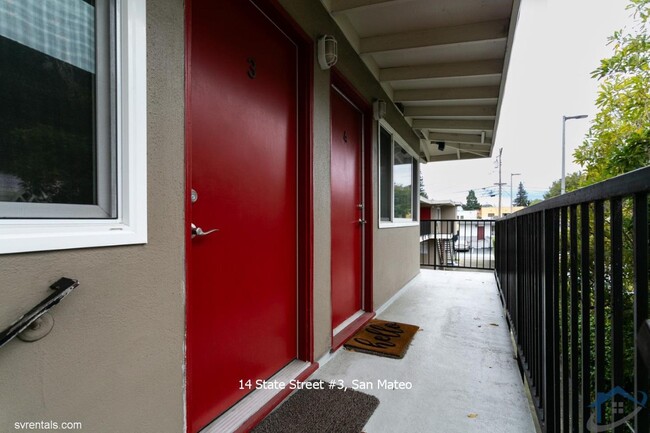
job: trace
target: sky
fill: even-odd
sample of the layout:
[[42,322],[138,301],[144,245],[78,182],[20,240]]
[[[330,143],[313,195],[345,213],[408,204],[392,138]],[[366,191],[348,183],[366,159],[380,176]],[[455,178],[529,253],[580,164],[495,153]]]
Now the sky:
[[503,187],[502,206],[510,206],[510,173],[522,173],[513,177],[513,195],[522,181],[530,199],[539,198],[561,174],[562,115],[588,114],[588,119],[566,121],[566,157],[567,173],[578,171],[581,167],[573,162],[573,152],[582,142],[597,111],[595,104],[599,82],[591,77],[591,72],[599,66],[600,60],[611,55],[612,51],[606,40],[616,31],[632,23],[626,0],[522,0],[492,158],[463,161],[435,162],[421,166],[425,188],[430,198],[455,200],[464,203],[469,190],[474,189],[481,204],[497,204],[499,195],[490,198],[490,193],[498,194],[498,170],[495,164],[499,149],[503,147],[502,166],[502,182],[508,184]]

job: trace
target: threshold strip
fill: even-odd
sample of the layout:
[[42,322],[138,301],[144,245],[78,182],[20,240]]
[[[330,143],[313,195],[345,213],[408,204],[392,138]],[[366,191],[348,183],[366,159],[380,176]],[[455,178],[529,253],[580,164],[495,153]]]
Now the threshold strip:
[[[282,390],[278,389],[256,389],[245,397],[202,430],[201,433],[232,433],[236,431],[250,418],[258,412]],[[304,361],[294,360],[268,380],[287,383],[295,379],[302,373],[308,369],[312,364]]]
[[366,312],[362,310],[360,310],[354,314],[347,319],[339,325],[333,330],[333,335],[336,335],[347,327],[360,317]]

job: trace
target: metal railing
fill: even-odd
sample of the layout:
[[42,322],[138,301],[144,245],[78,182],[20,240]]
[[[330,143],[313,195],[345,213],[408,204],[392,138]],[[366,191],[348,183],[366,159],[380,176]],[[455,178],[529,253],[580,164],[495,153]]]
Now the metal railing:
[[[24,341],[35,341],[47,335],[52,328],[53,324],[53,319],[49,319],[49,323],[43,323],[42,318],[47,316],[49,310],[56,305],[70,293],[79,285],[78,281],[70,278],[62,277],[49,287],[53,292],[0,333],[0,348],[12,340],[13,338],[18,337]],[[24,335],[31,330],[31,334]]]
[[424,220],[420,222],[420,265],[435,268],[456,268],[490,270],[494,269],[494,220],[463,220],[437,219],[435,220]]
[[546,201],[498,221],[496,227],[496,277],[516,344],[520,366],[526,377],[536,408],[536,413],[544,432],[633,431],[644,433],[650,431],[650,410],[644,398],[650,391],[650,377],[643,356],[648,350],[648,331],[643,331],[648,314],[648,193],[650,189],[650,166]]

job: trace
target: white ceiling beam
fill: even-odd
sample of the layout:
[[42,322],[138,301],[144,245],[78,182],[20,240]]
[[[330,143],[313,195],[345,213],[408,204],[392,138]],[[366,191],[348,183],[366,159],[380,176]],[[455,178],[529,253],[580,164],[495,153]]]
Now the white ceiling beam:
[[483,99],[496,99],[499,95],[499,86],[487,86],[483,87],[447,88],[421,89],[412,89],[396,90],[394,94],[394,102],[423,101],[454,100],[464,100],[468,99],[472,100]]
[[446,145],[450,145],[461,150],[473,151],[482,152],[489,152],[492,144],[487,144],[483,145],[479,144],[468,144],[455,142],[451,141],[437,140],[432,140],[431,143],[432,146],[436,146],[441,141],[446,143]]
[[364,54],[406,49],[436,46],[502,39],[506,40],[508,35],[509,19],[503,20],[488,21],[474,24],[435,28],[431,29],[403,33],[389,34],[363,38],[360,42],[360,54]]
[[449,129],[472,130],[483,131],[488,130],[492,130],[494,126],[494,121],[476,120],[448,120],[426,119],[414,119],[412,127],[416,129],[443,129],[441,130]]
[[[421,139],[420,142],[420,147],[425,156],[425,160],[428,161],[430,160],[429,144],[429,140],[428,139]],[[428,131],[424,130],[425,131],[422,131],[427,138],[428,138]]]
[[460,157],[461,152],[476,155],[482,157],[490,156],[489,155],[489,149],[485,150],[473,150],[464,148],[459,145],[450,144],[446,144],[446,147],[448,147],[457,151],[457,155]]
[[[459,159],[456,153],[451,154],[446,154],[437,156],[433,155],[431,157],[430,162],[451,161],[457,160]],[[483,156],[479,156],[471,154],[465,153],[461,153],[460,158],[461,160],[472,159],[484,158],[488,157],[487,155]]]
[[353,10],[367,9],[389,3],[400,3],[413,0],[331,0],[331,5],[330,12],[334,14],[347,12]]
[[443,78],[449,78],[475,76],[496,75],[500,76],[502,72],[504,63],[502,58],[493,60],[488,60],[468,62],[444,63],[428,65],[396,67],[390,68],[384,68],[379,70],[379,78],[381,82],[392,81],[398,81],[420,79]]
[[[472,133],[463,134],[453,133],[445,133],[429,132],[429,139],[432,141],[439,141],[459,143],[470,144],[476,144],[480,145],[482,143],[480,134]],[[486,139],[482,144],[486,146],[491,146],[492,142]]]
[[408,117],[423,117],[427,116],[434,117],[451,117],[474,116],[496,117],[496,106],[406,106],[405,108],[404,115]]

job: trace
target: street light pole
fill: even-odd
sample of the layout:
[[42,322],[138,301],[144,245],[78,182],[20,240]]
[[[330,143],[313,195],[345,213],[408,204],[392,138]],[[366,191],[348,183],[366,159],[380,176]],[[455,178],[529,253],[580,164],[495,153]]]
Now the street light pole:
[[566,127],[566,121],[574,119],[582,119],[587,117],[587,115],[578,115],[574,116],[563,116],[562,133],[562,163],[561,186],[561,194],[565,194],[566,190],[566,182],[565,177],[566,173],[565,166],[565,158],[566,160],[565,151],[565,145],[566,139],[565,135]]
[[498,192],[499,197],[498,204],[498,217],[501,217],[502,191],[502,186],[504,185],[502,182],[501,170],[502,166],[502,154],[503,148],[500,148],[499,153],[498,159],[499,179],[498,185],[499,189],[499,194]]
[[510,214],[514,213],[513,212],[513,176],[518,176],[522,174],[520,173],[511,173],[510,192]]

